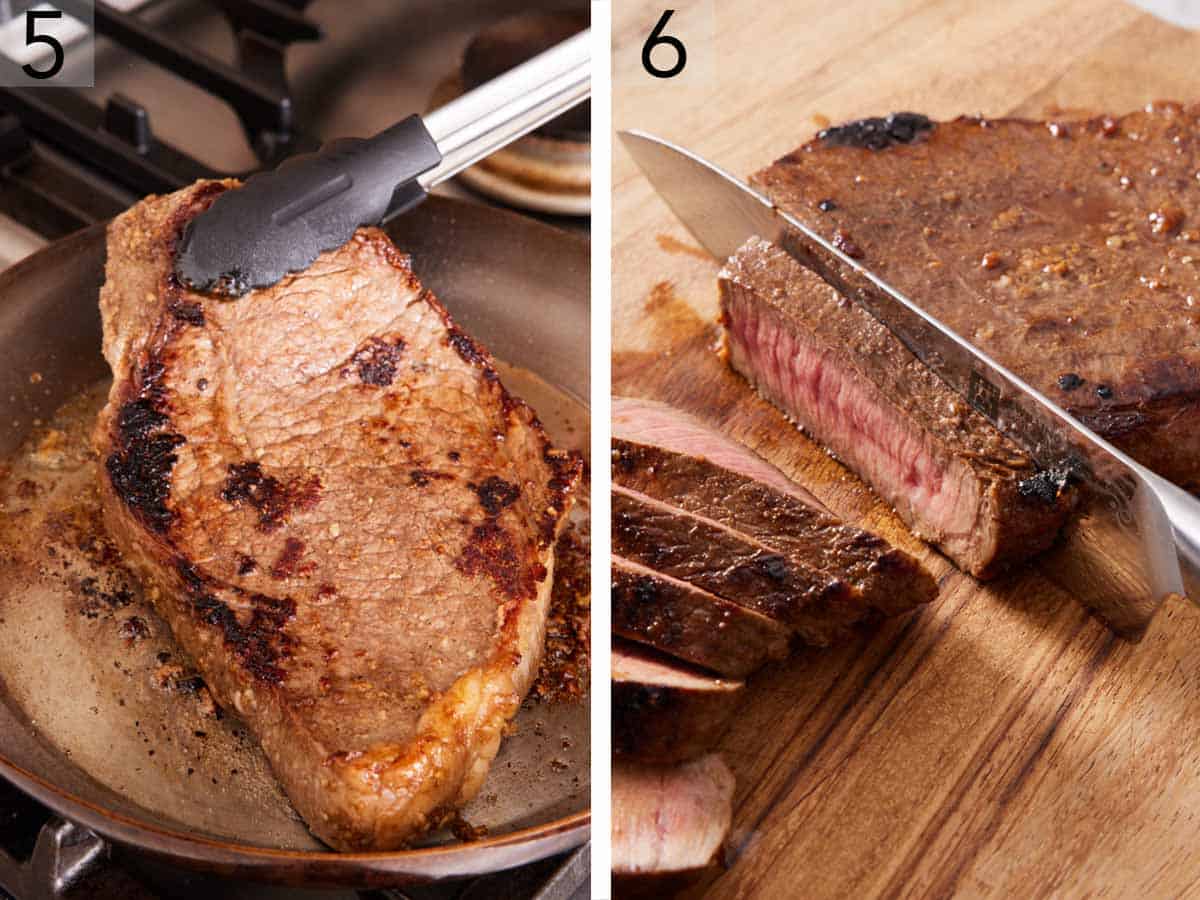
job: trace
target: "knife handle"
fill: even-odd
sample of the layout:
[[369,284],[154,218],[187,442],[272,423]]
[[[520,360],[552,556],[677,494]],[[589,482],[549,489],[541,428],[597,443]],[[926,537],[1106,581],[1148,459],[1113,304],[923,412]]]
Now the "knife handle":
[[1171,524],[1174,535],[1177,555],[1185,590],[1189,598],[1200,606],[1200,500],[1174,484],[1156,475],[1144,473],[1162,505]]

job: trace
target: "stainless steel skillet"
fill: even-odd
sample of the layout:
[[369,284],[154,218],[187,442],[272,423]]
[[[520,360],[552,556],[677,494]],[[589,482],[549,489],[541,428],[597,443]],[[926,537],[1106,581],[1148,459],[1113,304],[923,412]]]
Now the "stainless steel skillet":
[[[62,816],[118,844],[199,869],[294,884],[376,886],[478,874],[522,864],[579,845],[588,837],[588,713],[586,704],[528,705],[466,818],[489,829],[487,837],[466,844],[439,834],[430,846],[396,853],[343,854],[330,851],[311,838],[282,798],[255,746],[230,718],[216,719],[187,688],[185,666],[159,623],[113,585],[56,572],[97,550],[78,530],[87,524],[50,518],[58,531],[39,542],[60,547],[52,561],[30,561],[50,573],[18,583],[0,578],[0,774]],[[564,440],[586,447],[589,257],[585,240],[503,211],[435,196],[388,228],[401,248],[412,254],[418,274],[444,301],[460,323],[506,363],[528,370],[545,382],[513,372],[509,386],[530,398]],[[65,402],[105,379],[95,295],[103,277],[104,231],[97,225],[64,239],[0,275],[0,454],[9,455]],[[149,625],[145,639],[129,639],[131,617]],[[64,608],[56,593],[69,590],[73,599]]]

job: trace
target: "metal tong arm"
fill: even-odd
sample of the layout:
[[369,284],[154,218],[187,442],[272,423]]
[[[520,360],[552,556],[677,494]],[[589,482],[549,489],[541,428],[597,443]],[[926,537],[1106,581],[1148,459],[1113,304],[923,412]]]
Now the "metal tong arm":
[[175,271],[183,283],[196,290],[232,297],[275,284],[287,274],[305,270],[321,253],[342,246],[360,226],[381,224],[420,203],[428,189],[577,104],[590,94],[589,31],[567,40],[424,117],[411,116],[370,139],[343,139],[329,142],[317,153],[291,158],[274,170],[253,175],[241,190],[225,192],[188,225],[176,256]]
[[590,33],[588,29],[564,41],[502,75],[468,92],[424,116],[424,123],[442,155],[442,162],[417,179],[427,189],[433,187],[581,102],[590,95]]

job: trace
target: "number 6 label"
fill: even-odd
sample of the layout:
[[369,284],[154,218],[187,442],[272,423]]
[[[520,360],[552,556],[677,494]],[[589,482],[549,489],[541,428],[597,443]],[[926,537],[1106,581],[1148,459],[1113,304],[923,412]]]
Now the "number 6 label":
[[613,4],[613,48],[612,71],[614,89],[670,93],[708,86],[715,73],[716,0],[668,0],[669,5],[632,3],[624,0]]
[[[664,34],[664,29],[676,10],[668,8],[662,15],[648,37],[642,48],[642,65],[647,72],[657,78],[670,78],[682,73],[687,63],[687,51],[682,41],[676,37]],[[673,65],[665,69],[658,67],[651,56],[655,48],[664,46],[672,49],[675,55],[675,61]]]

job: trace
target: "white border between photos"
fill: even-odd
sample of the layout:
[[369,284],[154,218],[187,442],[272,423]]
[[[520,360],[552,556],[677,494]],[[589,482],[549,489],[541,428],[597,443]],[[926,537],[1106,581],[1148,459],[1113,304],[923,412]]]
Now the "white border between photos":
[[592,55],[591,189],[592,193],[591,238],[591,399],[591,640],[591,894],[593,898],[611,898],[611,692],[609,687],[611,658],[609,585],[610,533],[610,452],[612,176],[611,5],[607,0],[593,0],[591,7]]

